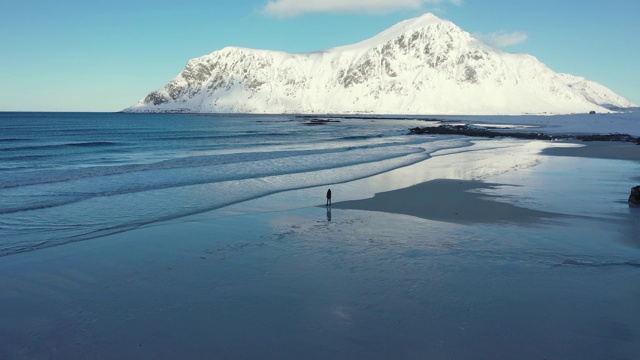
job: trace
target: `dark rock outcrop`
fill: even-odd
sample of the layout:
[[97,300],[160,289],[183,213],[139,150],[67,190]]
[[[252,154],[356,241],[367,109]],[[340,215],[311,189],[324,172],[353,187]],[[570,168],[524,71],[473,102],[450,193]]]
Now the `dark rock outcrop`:
[[632,205],[636,206],[640,206],[640,186],[636,186],[631,189],[631,193],[629,197],[628,202]]
[[337,123],[341,122],[339,120],[323,119],[315,119],[311,118],[308,122],[304,122],[303,125],[311,126],[320,125],[325,125],[329,123]]
[[524,132],[496,131],[468,125],[448,125],[447,124],[434,127],[418,127],[409,129],[409,134],[453,135],[458,135],[474,137],[481,137],[488,138],[503,137],[524,139],[547,140],[560,140],[573,139],[587,142],[592,141],[606,141],[629,142],[640,144],[640,139],[627,134],[599,134],[581,135],[555,134],[551,135],[542,133]]
[[575,136],[576,139],[587,142],[592,141],[607,141],[630,142],[639,143],[640,139],[627,134],[619,134],[615,133],[613,134],[603,134],[583,135]]
[[465,136],[490,138],[499,137],[506,137],[526,139],[552,140],[560,137],[554,136],[538,133],[501,132],[467,126],[469,125],[442,125],[435,127],[418,127],[409,129],[410,134],[422,134],[445,135],[461,135]]

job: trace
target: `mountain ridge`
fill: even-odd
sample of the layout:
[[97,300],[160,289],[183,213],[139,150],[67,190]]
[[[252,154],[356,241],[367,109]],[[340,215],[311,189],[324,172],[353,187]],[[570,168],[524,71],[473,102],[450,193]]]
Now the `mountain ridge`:
[[609,112],[602,104],[623,108],[634,105],[604,86],[580,77],[566,74],[556,74],[532,55],[508,53],[485,44],[451,22],[429,13],[416,18],[405,20],[370,38],[354,44],[308,53],[296,53],[228,47],[189,61],[182,72],[162,88],[151,93],[124,112],[257,113],[342,114],[392,114],[423,115],[446,114],[490,115],[586,113],[591,111]]

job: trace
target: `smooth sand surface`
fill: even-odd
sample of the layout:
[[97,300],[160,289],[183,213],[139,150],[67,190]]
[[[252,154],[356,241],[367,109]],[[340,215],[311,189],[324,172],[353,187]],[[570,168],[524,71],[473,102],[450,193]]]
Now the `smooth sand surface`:
[[521,223],[530,222],[542,218],[553,218],[561,215],[555,213],[539,211],[516,206],[505,202],[496,201],[499,197],[486,195],[475,191],[482,189],[490,189],[502,185],[486,183],[479,181],[469,181],[446,179],[440,179],[419,184],[408,188],[375,194],[373,198],[368,199],[335,203],[332,208],[341,209],[353,209],[394,213],[414,216],[426,219],[463,224],[497,222],[516,222]]
[[496,223],[465,226],[388,213],[333,210],[332,221],[325,220],[325,209],[313,207],[289,211],[226,217],[203,222],[174,221],[98,239],[0,258],[0,359],[462,359],[634,359],[640,348],[638,325],[638,250],[612,242],[621,232],[579,219],[571,219],[569,224],[543,224],[539,230]]
[[616,142],[573,142],[572,143],[582,145],[579,147],[553,147],[547,148],[542,151],[542,154],[547,155],[561,156],[580,157],[585,157],[620,160],[629,160],[640,161],[640,145],[630,143]]

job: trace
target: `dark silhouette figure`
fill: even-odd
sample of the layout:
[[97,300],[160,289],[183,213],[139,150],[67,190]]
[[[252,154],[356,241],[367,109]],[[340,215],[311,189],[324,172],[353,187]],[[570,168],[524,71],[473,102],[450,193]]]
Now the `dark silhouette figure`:
[[331,198],[332,196],[331,189],[328,189],[326,196],[327,200],[326,206],[331,206]]

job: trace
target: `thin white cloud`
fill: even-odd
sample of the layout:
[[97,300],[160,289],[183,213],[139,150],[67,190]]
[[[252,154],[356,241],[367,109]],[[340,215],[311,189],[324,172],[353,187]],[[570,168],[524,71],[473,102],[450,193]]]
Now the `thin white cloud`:
[[520,44],[526,41],[528,38],[527,34],[520,32],[515,32],[497,31],[499,32],[488,33],[490,34],[474,33],[475,37],[490,45],[495,46],[493,47],[503,48]]
[[264,8],[264,12],[269,15],[281,17],[291,17],[311,13],[385,13],[397,10],[408,9],[418,9],[427,4],[431,5],[445,3],[449,3],[457,5],[461,5],[463,0],[270,0]]

